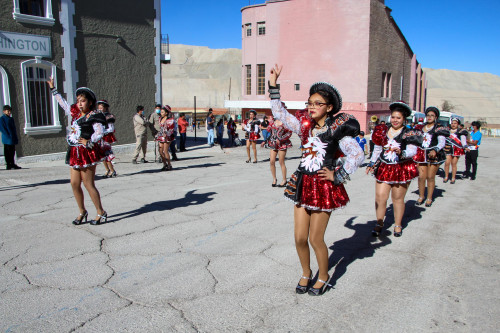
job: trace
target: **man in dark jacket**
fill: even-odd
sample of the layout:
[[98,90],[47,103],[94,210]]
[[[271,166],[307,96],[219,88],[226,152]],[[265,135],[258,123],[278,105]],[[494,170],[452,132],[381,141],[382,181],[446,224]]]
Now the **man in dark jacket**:
[[12,108],[8,105],[3,106],[3,113],[4,115],[0,117],[0,131],[2,134],[2,140],[4,147],[4,156],[6,163],[6,170],[15,169],[21,169],[21,167],[17,166],[14,161],[15,151],[15,145],[18,144],[18,139],[14,121],[11,116],[12,112]]

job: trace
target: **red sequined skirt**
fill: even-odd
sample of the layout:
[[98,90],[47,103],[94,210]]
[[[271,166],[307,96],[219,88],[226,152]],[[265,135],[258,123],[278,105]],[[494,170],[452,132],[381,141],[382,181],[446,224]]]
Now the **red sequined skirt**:
[[285,140],[287,141],[280,142],[280,145],[276,145],[277,142],[275,141],[271,141],[265,144],[265,148],[271,149],[273,150],[277,150],[281,151],[282,150],[286,150],[292,147],[292,144],[290,140]]
[[391,184],[404,184],[411,181],[412,179],[417,178],[419,174],[416,163],[412,159],[404,162],[395,164],[388,164],[381,162],[376,172],[375,177],[377,181],[386,183]]
[[110,134],[106,134],[103,138],[104,141],[109,143],[113,143],[117,141],[116,137],[115,137],[114,133],[108,133]]
[[102,142],[101,140],[101,147],[104,153],[106,162],[110,162],[115,158],[114,154],[112,150],[112,147],[110,143],[103,140]]
[[104,152],[100,144],[94,144],[93,149],[88,149],[82,146],[71,146],[69,154],[69,164],[71,167],[76,169],[85,168],[95,165],[100,162],[104,160],[105,156]]
[[260,134],[259,133],[251,132],[249,135],[249,140],[251,141],[255,141],[259,139],[260,138]]
[[284,196],[296,204],[307,209],[312,210],[323,211],[330,212],[337,209],[342,208],[349,202],[349,198],[343,184],[335,185],[331,181],[323,180],[317,174],[313,175],[307,175],[296,171],[287,183]]
[[452,146],[451,149],[451,153],[450,155],[454,157],[459,157],[465,155],[465,152],[463,148],[455,147],[457,146]]
[[154,139],[157,141],[161,143],[170,143],[174,141],[175,140],[175,136],[173,135],[169,136],[158,136]]
[[417,153],[413,158],[414,161],[418,163],[428,163],[438,165],[443,163],[446,158],[446,157],[445,153],[443,149],[438,152],[435,159],[429,159],[428,154],[431,150],[426,150],[419,147],[417,149]]

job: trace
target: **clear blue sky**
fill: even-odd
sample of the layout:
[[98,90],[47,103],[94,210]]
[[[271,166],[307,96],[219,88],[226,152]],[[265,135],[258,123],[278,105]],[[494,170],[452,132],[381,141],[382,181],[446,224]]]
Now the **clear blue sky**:
[[[392,15],[408,41],[419,62],[425,67],[437,69],[443,68],[461,71],[476,72],[485,72],[500,75],[500,0],[421,0],[417,1],[403,0],[385,0],[385,5],[392,9]],[[189,1],[169,0],[162,0],[162,34],[169,34],[170,44],[181,44],[205,46],[212,48],[241,48],[241,8],[250,4],[263,4],[265,0],[213,0],[209,1],[193,0]]]

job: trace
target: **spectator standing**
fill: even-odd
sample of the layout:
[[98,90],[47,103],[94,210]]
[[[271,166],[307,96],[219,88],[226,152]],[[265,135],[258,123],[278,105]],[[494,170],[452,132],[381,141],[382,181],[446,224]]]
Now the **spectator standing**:
[[378,125],[379,121],[378,117],[374,115],[369,119],[371,120],[369,123],[368,128],[370,132],[369,142],[369,146],[370,154],[369,158],[371,158],[373,152],[374,146],[374,144],[372,140],[372,135],[376,126]]
[[[152,133],[153,138],[155,138],[160,129],[160,125],[159,120],[160,116],[161,106],[160,104],[156,104],[155,108],[155,112],[154,112],[148,117],[148,121],[150,125],[150,129]],[[155,159],[158,163],[162,163],[162,158],[160,154],[159,145],[157,141],[155,139],[155,148],[154,146],[155,152]]]
[[361,130],[359,134],[356,138],[356,140],[360,146],[365,155],[367,154],[365,147],[367,143],[367,141],[364,136],[365,136],[365,133],[362,131]]
[[223,142],[224,124],[224,119],[222,118],[220,118],[216,126],[217,138],[217,142],[220,146],[221,150],[223,147]]
[[147,125],[148,123],[143,114],[145,108],[141,105],[136,107],[137,112],[133,118],[134,129],[136,138],[136,147],[133,158],[132,163],[137,165],[137,159],[142,149],[143,157],[140,159],[141,163],[147,163],[146,157],[147,145]]
[[182,152],[186,151],[185,145],[186,143],[186,135],[187,129],[189,124],[185,118],[185,114],[181,112],[178,122],[178,127],[179,131],[180,141],[178,148],[180,152]]
[[[475,180],[476,178],[477,166],[478,150],[480,143],[481,145],[482,133],[480,132],[481,122],[475,121],[471,124],[473,129],[470,134],[470,138],[471,139],[467,140],[468,148],[466,149],[465,158],[466,168],[465,173],[465,177],[470,177],[470,180]],[[472,166],[472,171],[470,170]]]
[[3,108],[3,116],[0,117],[0,131],[2,134],[2,140],[4,147],[4,156],[7,170],[14,169],[22,169],[16,164],[14,159],[15,155],[15,145],[18,144],[18,139],[14,121],[11,116],[12,112],[12,109],[10,105],[5,105]]
[[171,112],[171,108],[168,104],[164,107],[168,109],[168,118],[173,120],[174,128],[173,140],[169,146],[169,150],[172,156],[172,161],[177,161],[179,160],[176,155],[177,150],[176,149],[176,138],[178,130],[178,124],[172,111]]
[[232,118],[230,117],[228,122],[227,125],[227,130],[229,142],[228,147],[233,147],[234,143],[235,136],[236,132],[236,124]]
[[215,120],[213,116],[213,112],[212,108],[210,108],[206,119],[207,143],[210,147],[212,147],[214,146],[214,132]]
[[269,130],[268,132],[269,122],[266,115],[265,117],[264,115],[263,120],[260,125],[260,128],[262,132],[263,140],[266,141],[268,140],[271,134]]

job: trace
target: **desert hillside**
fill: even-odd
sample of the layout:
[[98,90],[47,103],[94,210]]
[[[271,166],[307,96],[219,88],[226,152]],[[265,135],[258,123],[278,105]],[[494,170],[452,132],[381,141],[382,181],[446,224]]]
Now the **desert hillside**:
[[229,93],[232,100],[238,100],[241,96],[241,49],[211,49],[207,47],[176,44],[170,44],[171,63],[162,64],[162,72],[163,100],[167,104],[178,107],[193,107],[193,97],[197,96],[197,106],[204,108],[210,107],[217,108],[223,108],[225,99],[229,99]]
[[427,106],[434,105],[441,106],[445,99],[455,106],[454,112],[464,116],[466,121],[481,120],[485,121],[489,124],[500,124],[500,76],[486,73],[463,72],[444,69],[436,69],[424,68],[428,82],[427,101]]

